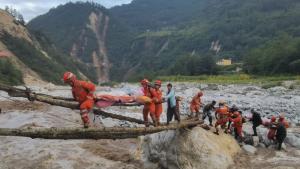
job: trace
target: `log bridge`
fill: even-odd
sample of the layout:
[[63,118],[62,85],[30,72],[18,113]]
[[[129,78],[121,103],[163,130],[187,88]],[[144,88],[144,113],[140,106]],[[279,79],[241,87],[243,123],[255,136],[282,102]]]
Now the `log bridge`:
[[[156,127],[137,127],[133,128],[123,127],[111,127],[91,128],[87,129],[79,128],[30,128],[14,129],[0,128],[0,136],[19,136],[35,138],[52,139],[117,139],[136,138],[139,136],[156,133],[167,130],[174,130],[182,128],[190,128],[204,123],[200,120],[190,119],[192,120],[184,120],[178,124],[163,125]],[[33,92],[28,88],[22,89],[2,84],[0,84],[0,90],[5,91],[12,97],[22,97],[27,98],[31,101],[37,101],[46,103],[51,105],[60,106],[72,109],[79,109],[79,104],[70,98],[59,97],[43,94]],[[144,124],[143,120],[111,113],[104,111],[100,109],[94,108],[94,114],[112,118],[131,122],[139,124]],[[140,106],[140,104],[132,103],[116,103],[111,106]]]

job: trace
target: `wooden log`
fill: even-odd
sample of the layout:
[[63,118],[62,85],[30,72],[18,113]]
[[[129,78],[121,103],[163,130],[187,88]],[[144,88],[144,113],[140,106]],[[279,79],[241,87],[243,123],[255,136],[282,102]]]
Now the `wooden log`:
[[[132,122],[139,124],[144,124],[144,122],[145,121],[134,118],[120,115],[116,114],[109,113],[101,110],[99,109],[94,109],[93,112],[94,110],[94,114],[99,115],[106,117],[109,117],[110,118],[122,120]],[[150,123],[151,125],[153,124],[151,123]]]
[[[65,101],[70,103],[68,104],[77,104],[79,103],[75,102],[73,98],[69,98],[58,96],[53,96],[45,94],[38,93],[32,92],[29,90],[21,89],[14,87],[2,84],[0,84],[0,90],[5,91],[11,96],[14,97],[22,97],[35,99],[39,101],[44,100],[42,99],[47,98],[47,100],[52,99],[57,101],[58,102]],[[140,106],[143,104],[135,103],[116,103],[111,106],[129,106],[127,107],[136,106]],[[54,101],[50,101],[49,105],[50,104]],[[74,107],[74,105],[71,106]]]
[[152,127],[128,128],[118,127],[104,128],[106,127],[100,128],[91,128],[87,129],[81,128],[38,128],[16,129],[12,129],[0,128],[0,136],[18,136],[34,138],[53,139],[119,139],[136,138],[139,136],[156,133],[163,131],[170,130],[175,130],[181,128],[195,127],[196,126],[203,123],[203,121],[186,121],[179,124],[171,124],[167,126]]
[[[13,87],[1,84],[0,85],[0,90],[2,90],[8,92],[9,95],[16,97],[34,98],[34,100],[50,104],[51,105],[59,106],[74,109],[79,109],[79,104],[76,102],[72,101],[68,101],[64,100],[54,99],[55,97],[43,94],[31,93],[29,91],[29,93],[25,90],[24,89],[20,89]],[[132,122],[140,124],[144,124],[143,120],[141,120],[134,118],[129,117],[115,114],[109,113],[95,108],[94,111],[95,114],[116,119],[121,120]],[[120,106],[122,105],[117,105]]]

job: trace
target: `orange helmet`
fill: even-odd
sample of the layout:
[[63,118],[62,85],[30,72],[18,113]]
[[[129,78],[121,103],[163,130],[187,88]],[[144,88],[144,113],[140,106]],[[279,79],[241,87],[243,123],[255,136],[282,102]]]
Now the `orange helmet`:
[[143,79],[143,81],[142,79],[140,83],[143,85],[148,84],[150,82],[146,79]]
[[198,92],[197,96],[198,94],[198,97],[202,97],[203,96],[203,92],[199,91],[201,92]]
[[161,82],[162,84],[161,80],[156,80],[155,83],[155,85],[157,85],[161,86]]
[[225,105],[227,103],[223,100],[220,100],[219,103],[219,105]]
[[74,81],[76,79],[76,75],[75,75],[71,72],[65,72],[63,76],[63,79],[65,83],[66,83],[70,81]]
[[274,116],[271,117],[271,122],[275,122],[276,121],[276,117]]

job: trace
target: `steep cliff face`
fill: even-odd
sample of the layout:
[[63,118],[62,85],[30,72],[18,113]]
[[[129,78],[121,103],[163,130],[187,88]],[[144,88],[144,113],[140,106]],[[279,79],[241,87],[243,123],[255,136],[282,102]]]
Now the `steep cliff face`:
[[[105,16],[101,11],[98,15],[96,13],[92,12],[89,17],[90,24],[88,25],[87,25],[94,33],[95,34],[98,46],[98,51],[93,51],[92,58],[93,56],[93,66],[95,67],[97,74],[98,82],[105,82],[109,81],[109,73],[110,65],[107,53],[106,42],[106,38],[107,32],[109,25],[109,16]],[[101,27],[103,27],[102,29],[101,31]]]
[[[108,57],[107,49],[106,44],[106,37],[109,25],[110,18],[106,15],[101,12],[96,12],[92,11],[87,19],[88,23],[87,23],[85,28],[81,31],[80,35],[77,40],[73,43],[72,47],[69,53],[73,58],[83,62],[87,62],[87,66],[91,66],[95,69],[97,81],[98,83],[109,82],[109,77],[110,63]],[[91,43],[94,43],[91,49]],[[92,37],[89,36],[92,35]]]

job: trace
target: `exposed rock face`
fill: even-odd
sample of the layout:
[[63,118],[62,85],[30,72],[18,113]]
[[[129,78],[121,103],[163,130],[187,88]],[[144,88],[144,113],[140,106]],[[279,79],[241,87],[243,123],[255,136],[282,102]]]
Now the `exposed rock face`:
[[[109,26],[109,22],[110,18],[106,15],[101,12],[92,12],[89,16],[88,20],[89,22],[86,27],[87,28],[82,30],[80,35],[76,42],[73,45],[70,52],[70,55],[74,58],[78,60],[83,57],[89,57],[91,61],[91,65],[90,66],[94,67],[96,71],[97,77],[99,83],[107,82],[109,81],[109,77],[110,63],[108,57],[106,43],[106,37]],[[86,54],[86,50],[88,50],[88,42],[86,41],[91,40],[86,36],[89,36],[86,29],[90,29],[93,33],[95,37],[96,42],[95,46],[97,47],[92,51],[90,56],[80,56]]]
[[157,168],[180,169],[182,168],[187,169],[200,169],[204,168],[217,169],[225,169],[233,163],[233,159],[236,154],[240,151],[240,147],[237,143],[231,136],[224,134],[218,136],[214,134],[210,131],[207,131],[199,127],[196,127],[189,131],[185,130],[164,132],[144,137],[141,142],[142,151],[142,157],[145,161],[145,168]]
[[[101,12],[97,15],[96,13],[92,12],[89,17],[90,23],[91,24],[87,26],[95,33],[98,45],[98,51],[94,51],[93,54],[93,65],[96,69],[99,83],[100,82],[105,82],[109,81],[109,65],[110,65],[107,54],[106,43],[105,41],[109,23],[109,17],[102,14]],[[101,26],[103,26],[103,28],[101,31]]]

